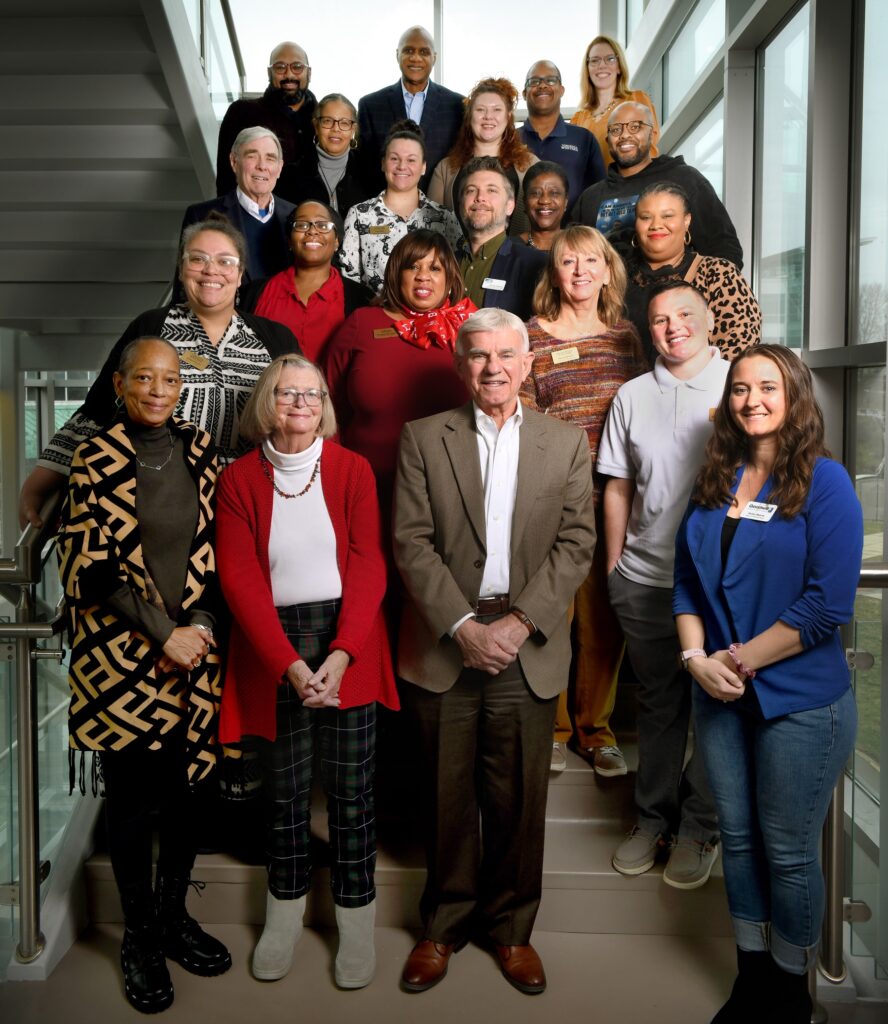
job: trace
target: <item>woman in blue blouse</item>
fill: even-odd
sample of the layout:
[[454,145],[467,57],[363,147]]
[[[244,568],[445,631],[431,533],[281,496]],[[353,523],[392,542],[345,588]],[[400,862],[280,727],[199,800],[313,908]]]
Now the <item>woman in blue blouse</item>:
[[814,398],[810,372],[797,356],[783,346],[761,345],[740,355],[731,366],[704,465],[678,536],[673,606],[685,664],[693,678],[696,733],[719,812],[726,886],[738,950],[739,975],[729,999],[712,1024],[756,1020],[808,1023],[811,1010],[806,974],[814,962],[824,908],[824,886],[818,859],[819,839],[832,790],[852,750],[858,720],[838,627],[852,618],[862,552],[862,510],[847,472],[825,450],[822,414]]

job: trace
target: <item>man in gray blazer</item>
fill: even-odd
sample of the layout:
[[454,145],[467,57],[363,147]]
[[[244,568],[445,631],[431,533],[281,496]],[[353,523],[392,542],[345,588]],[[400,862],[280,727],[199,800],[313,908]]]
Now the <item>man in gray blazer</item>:
[[369,196],[376,196],[386,186],[381,167],[383,146],[393,124],[406,118],[414,120],[422,128],[426,149],[426,171],[419,182],[421,191],[426,191],[436,165],[451,149],[463,118],[463,96],[429,80],[437,58],[434,40],[429,32],[420,26],[412,26],[402,34],[395,53],[402,74],[398,82],[361,98],[358,105],[359,145],[363,177]]
[[506,310],[491,308],[475,312],[459,329],[454,363],[473,400],[464,407],[405,425],[401,438],[393,520],[394,554],[408,593],[400,630],[398,666],[405,704],[415,719],[429,771],[428,878],[421,905],[424,933],[405,965],[401,983],[409,991],[424,991],[445,976],[451,954],[476,932],[493,942],[503,975],[519,990],[532,995],[545,990],[545,973],[529,940],[541,895],[545,810],[556,698],[567,682],[571,651],[566,610],[590,566],[595,540],[590,459],[585,434],[578,428],[521,407],[517,395],[533,361],[523,321]]

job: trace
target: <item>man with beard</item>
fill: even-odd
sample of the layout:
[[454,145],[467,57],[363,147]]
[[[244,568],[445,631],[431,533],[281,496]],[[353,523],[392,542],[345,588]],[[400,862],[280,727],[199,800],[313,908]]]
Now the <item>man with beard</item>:
[[262,97],[255,99],[238,99],[230,105],[220,125],[217,155],[216,189],[219,196],[232,191],[236,183],[230,160],[234,140],[243,129],[257,125],[270,129],[280,140],[283,153],[283,167],[274,193],[289,200],[288,181],[294,162],[313,145],[314,130],[312,120],[317,100],[309,88],[311,70],[305,49],[290,41],[278,44],[271,53],[268,70],[269,84]]
[[680,156],[651,157],[652,128],[649,108],[631,101],[616,106],[608,121],[608,147],[613,159],[605,179],[587,188],[573,206],[570,217],[571,221],[599,228],[624,257],[628,258],[635,225],[635,207],[638,197],[646,186],[666,180],[679,185],[688,193],[691,219],[689,244],[701,255],[726,258],[742,268],[742,248],[729,215],[707,179]]
[[395,53],[401,73],[399,82],[363,97],[358,104],[359,138],[364,180],[370,196],[378,194],[385,186],[381,165],[383,147],[393,124],[407,117],[422,127],[426,151],[426,172],[420,179],[419,188],[425,192],[437,163],[448,153],[455,139],[463,118],[463,96],[429,80],[437,58],[434,41],[430,33],[419,25],[404,30]]
[[528,119],[519,130],[520,138],[540,160],[555,162],[563,168],[568,178],[568,197],[577,197],[588,187],[604,178],[605,174],[604,162],[598,142],[594,135],[585,128],[566,123],[560,113],[560,103],[565,91],[559,69],[550,61],[542,60],[534,64],[527,73],[523,94],[528,110]]
[[459,253],[461,270],[468,295],[478,307],[496,307],[506,309],[525,321],[531,317],[533,292],[541,272],[547,261],[547,254],[506,236],[507,221],[516,206],[513,185],[496,157],[486,156],[475,158],[468,162],[459,198],[460,217],[467,239],[464,251]]

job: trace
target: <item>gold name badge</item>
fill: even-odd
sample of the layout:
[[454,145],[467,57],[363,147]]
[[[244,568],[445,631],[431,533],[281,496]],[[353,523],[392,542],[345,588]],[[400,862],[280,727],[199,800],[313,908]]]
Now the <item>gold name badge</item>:
[[715,417],[716,413],[716,408],[710,408],[708,417],[710,422],[714,422]]
[[551,355],[553,363],[560,364],[578,360],[580,356],[577,346],[573,346],[568,348],[553,351]]
[[180,361],[191,366],[198,370],[205,370],[210,364],[209,358],[198,353],[194,352],[185,352],[180,355]]
[[379,328],[373,330],[373,338],[381,338],[396,337],[398,332],[392,327],[386,327],[384,328]]
[[367,232],[372,235],[382,235],[390,233],[391,229],[391,225],[387,224],[383,224],[379,225],[370,225]]

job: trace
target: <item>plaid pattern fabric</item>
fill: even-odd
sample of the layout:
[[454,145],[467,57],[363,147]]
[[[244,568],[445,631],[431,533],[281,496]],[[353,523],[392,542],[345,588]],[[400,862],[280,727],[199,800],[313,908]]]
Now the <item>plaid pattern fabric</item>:
[[[331,884],[334,902],[343,907],[362,907],[375,899],[375,810],[372,786],[375,758],[376,708],[374,703],[348,709],[303,707],[293,687],[281,685],[277,697],[277,737],[273,744],[264,744],[262,756],[268,812],[269,889],[277,899],[295,899],[309,891],[311,870],[310,795],[315,754],[327,799],[331,862]],[[334,634],[340,604],[338,600],[278,609],[279,618],[291,642],[314,670],[321,664]]]

